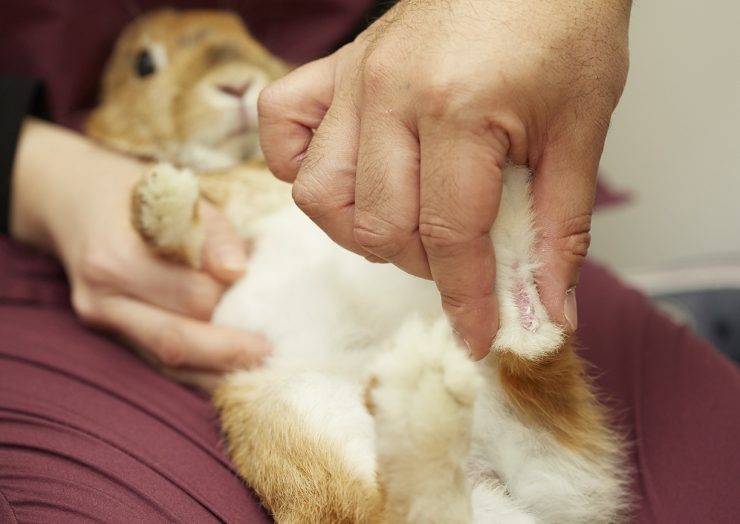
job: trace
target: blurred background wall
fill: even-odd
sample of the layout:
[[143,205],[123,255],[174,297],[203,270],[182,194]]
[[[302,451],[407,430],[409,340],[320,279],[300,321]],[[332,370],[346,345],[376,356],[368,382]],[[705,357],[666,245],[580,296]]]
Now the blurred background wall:
[[740,0],[714,0],[708,3],[689,0],[638,0],[633,3],[631,27],[631,67],[626,89],[613,119],[602,163],[602,172],[608,185],[630,193],[631,203],[598,211],[593,221],[592,258],[606,263],[618,272],[627,275],[643,270],[735,254],[740,269]]

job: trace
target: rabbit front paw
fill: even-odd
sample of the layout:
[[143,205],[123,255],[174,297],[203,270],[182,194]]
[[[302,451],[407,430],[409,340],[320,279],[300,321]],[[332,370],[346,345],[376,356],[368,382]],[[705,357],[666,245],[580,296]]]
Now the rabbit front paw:
[[161,163],[149,169],[142,177],[132,191],[132,221],[135,228],[154,252],[170,260],[185,263],[193,267],[200,267],[200,253],[204,235],[198,216],[199,185],[197,177],[190,170],[177,168],[169,164]]

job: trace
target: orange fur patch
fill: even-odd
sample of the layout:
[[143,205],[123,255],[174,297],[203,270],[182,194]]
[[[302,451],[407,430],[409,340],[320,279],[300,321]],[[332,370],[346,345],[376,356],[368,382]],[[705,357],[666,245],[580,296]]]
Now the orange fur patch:
[[[223,209],[233,200],[236,193],[241,198],[240,205],[254,205],[255,198],[273,195],[277,197],[276,201],[281,205],[290,200],[290,185],[283,182],[273,176],[262,158],[254,158],[228,169],[213,171],[206,171],[198,173],[201,196],[216,206]],[[264,210],[265,213],[273,210],[275,205]]]
[[228,440],[230,453],[241,475],[257,493],[278,523],[378,524],[383,521],[383,499],[377,485],[361,478],[347,467],[335,444],[321,439],[280,395],[281,384],[271,380],[269,371],[259,370],[226,383],[215,392],[214,402],[221,415],[222,428]]
[[605,412],[596,399],[586,376],[583,363],[576,353],[572,343],[569,339],[556,353],[537,360],[525,359],[511,352],[501,352],[496,355],[501,383],[506,395],[518,414],[531,423],[537,424],[551,432],[563,445],[593,455],[614,453],[616,442],[608,428]]

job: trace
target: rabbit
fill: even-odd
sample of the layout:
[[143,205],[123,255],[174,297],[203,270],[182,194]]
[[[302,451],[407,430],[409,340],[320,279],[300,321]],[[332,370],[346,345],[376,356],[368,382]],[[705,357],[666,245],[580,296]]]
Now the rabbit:
[[290,68],[259,45],[235,15],[223,12],[165,10],[144,16],[123,31],[104,76],[101,102],[91,115],[86,128],[92,138],[121,151],[158,162],[145,172],[132,194],[132,223],[154,252],[197,268],[202,236],[195,205],[202,196],[222,208],[252,247],[248,273],[223,295],[212,322],[264,334],[272,342],[273,352],[260,368],[226,374],[212,395],[231,456],[240,474],[279,523],[397,523],[452,524],[610,523],[625,520],[629,504],[623,442],[594,393],[570,337],[548,317],[537,292],[534,228],[529,189],[530,171],[510,164],[504,172],[502,201],[491,235],[497,254],[496,292],[500,308],[500,327],[487,358],[473,363],[445,318],[434,283],[411,276],[390,265],[372,263],[337,246],[297,209],[290,197],[290,187],[271,176],[259,152],[255,115],[258,90]]

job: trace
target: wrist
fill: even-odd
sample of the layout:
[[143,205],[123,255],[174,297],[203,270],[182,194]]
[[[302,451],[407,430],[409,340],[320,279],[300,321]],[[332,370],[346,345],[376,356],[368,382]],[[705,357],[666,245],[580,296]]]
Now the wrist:
[[74,140],[67,136],[67,132],[33,118],[27,118],[23,124],[19,138],[11,181],[11,192],[9,216],[9,231],[11,236],[17,240],[30,244],[45,251],[51,251],[51,238],[45,219],[47,210],[49,193],[53,193],[54,171],[57,165],[54,159],[57,153],[57,144],[60,140],[68,149],[70,140],[74,145]]
[[21,132],[13,175],[10,208],[10,234],[16,239],[63,258],[65,246],[69,244],[70,238],[80,237],[82,229],[90,225],[85,221],[94,221],[96,217],[87,215],[84,211],[102,200],[111,202],[119,200],[127,206],[129,190],[137,180],[142,168],[139,162],[119,155],[98,146],[83,136],[58,126],[33,119],[27,119]]

